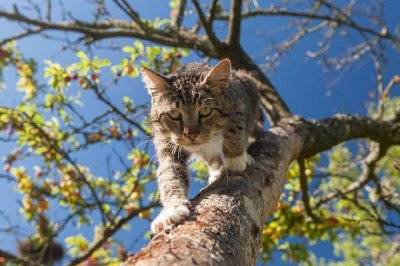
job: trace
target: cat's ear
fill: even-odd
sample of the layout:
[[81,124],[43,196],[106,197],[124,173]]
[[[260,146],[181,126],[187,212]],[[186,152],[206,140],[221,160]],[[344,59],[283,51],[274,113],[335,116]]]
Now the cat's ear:
[[150,95],[153,95],[153,93],[164,90],[169,89],[170,87],[166,77],[154,71],[144,67],[143,66],[140,70],[142,78],[143,81]]
[[223,60],[219,62],[216,66],[209,71],[204,80],[204,84],[209,85],[209,86],[224,89],[228,84],[231,72],[231,63],[229,59],[223,59]]

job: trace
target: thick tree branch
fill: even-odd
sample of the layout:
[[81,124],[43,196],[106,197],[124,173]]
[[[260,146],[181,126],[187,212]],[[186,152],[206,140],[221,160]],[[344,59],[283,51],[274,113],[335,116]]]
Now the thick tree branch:
[[218,54],[208,39],[189,32],[187,31],[170,29],[166,30],[151,29],[151,31],[144,31],[125,21],[115,19],[98,22],[89,23],[76,21],[54,22],[45,21],[37,19],[30,18],[19,13],[12,13],[0,10],[0,17],[3,17],[9,20],[39,27],[43,30],[54,30],[81,33],[90,38],[97,40],[120,37],[136,38],[150,41],[164,45],[178,47],[193,49],[201,51],[208,55],[208,56],[218,58]]
[[262,230],[262,225],[265,220],[274,210],[282,190],[288,165],[291,161],[304,155],[311,156],[344,141],[359,138],[379,139],[386,145],[400,145],[400,122],[378,121],[366,117],[346,116],[338,116],[330,119],[319,121],[305,121],[288,119],[279,126],[270,129],[264,138],[249,147],[249,153],[255,158],[256,164],[241,174],[229,172],[201,192],[191,203],[192,217],[187,221],[179,225],[168,232],[164,232],[158,235],[144,248],[138,253],[127,261],[126,265],[155,265],[164,263],[171,265],[254,265],[257,258],[257,252]]
[[365,138],[369,139],[387,146],[394,145],[400,145],[400,122],[394,120],[386,121],[371,119],[373,118],[351,115],[335,115],[333,117],[318,121],[309,121],[305,123],[304,128],[305,132],[315,132],[312,134],[306,134],[305,146],[301,154],[301,157],[307,158],[317,154],[345,141],[356,139]]
[[262,228],[265,217],[274,210],[282,190],[286,170],[288,165],[298,154],[302,144],[298,134],[294,133],[294,127],[289,125],[275,130],[271,130],[264,139],[250,147],[249,151],[257,163],[243,173],[237,173],[229,172],[204,190],[191,202],[192,218],[167,233],[162,233],[153,238],[149,245],[127,261],[125,265],[230,265],[255,265],[258,253],[258,247],[261,236]]

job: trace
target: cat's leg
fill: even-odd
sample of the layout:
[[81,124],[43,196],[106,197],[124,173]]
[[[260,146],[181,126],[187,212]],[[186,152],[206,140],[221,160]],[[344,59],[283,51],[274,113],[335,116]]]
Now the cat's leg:
[[162,141],[155,141],[159,163],[159,166],[157,170],[158,187],[163,208],[161,212],[150,225],[153,232],[158,233],[173,224],[177,224],[189,217],[190,212],[188,206],[188,198],[187,198],[189,182],[189,177],[186,163],[189,155],[184,151],[175,146],[174,148],[171,143],[165,143]]
[[247,166],[254,164],[254,160],[247,152],[247,135],[245,131],[240,127],[233,130],[227,131],[224,135],[224,142],[223,146],[224,158],[224,164],[227,169],[234,171],[240,172],[245,170]]
[[206,161],[208,168],[209,175],[208,184],[210,184],[212,183],[220,177],[224,169],[224,166],[221,154],[217,154],[217,155],[211,157],[205,158],[203,159]]

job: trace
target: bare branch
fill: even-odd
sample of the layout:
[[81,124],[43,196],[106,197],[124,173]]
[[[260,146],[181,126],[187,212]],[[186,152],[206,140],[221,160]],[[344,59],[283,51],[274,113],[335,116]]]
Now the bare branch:
[[18,257],[18,256],[4,250],[1,250],[0,248],[0,258],[5,258],[7,263],[7,261],[17,263],[18,265],[22,265],[29,266],[29,265],[36,266],[43,266],[43,265],[35,263],[31,261],[27,260],[23,258]]
[[208,26],[212,28],[212,25],[216,15],[218,8],[218,6],[219,0],[212,0],[212,2],[210,6],[209,13],[209,15],[207,19],[207,23],[210,25]]
[[[326,15],[319,14],[315,14],[308,12],[297,11],[293,11],[285,9],[278,9],[272,8],[270,9],[260,9],[254,10],[247,12],[242,13],[241,17],[242,19],[247,18],[251,18],[259,16],[285,16],[305,18],[310,18],[319,20],[323,20],[337,23],[339,25],[344,25],[379,37],[385,39],[391,40],[399,44],[400,39],[393,36],[387,31],[377,31],[373,29],[366,27],[360,25],[354,22],[348,22],[345,18],[341,17],[333,17]],[[217,15],[215,19],[224,20],[228,20],[231,18],[226,14],[224,15]]]
[[128,222],[135,217],[141,212],[148,210],[155,207],[159,206],[159,202],[155,202],[148,205],[149,206],[142,207],[129,213],[128,215],[120,219],[112,226],[105,229],[101,238],[100,238],[89,247],[81,256],[74,259],[69,263],[65,266],[74,266],[84,261],[88,258],[100,247],[113,235],[120,229]]
[[231,0],[231,5],[229,23],[229,30],[227,39],[227,43],[231,46],[235,47],[240,45],[241,22],[241,16],[242,0]]
[[262,100],[262,104],[268,115],[271,124],[275,125],[284,117],[290,116],[289,109],[269,80],[262,71],[246,53],[240,46],[232,49],[224,49],[225,45],[216,38],[212,29],[208,26],[207,21],[197,1],[193,0],[197,5],[199,16],[208,30],[210,40],[185,30],[167,29],[165,30],[151,29],[151,31],[144,31],[128,22],[114,19],[90,23],[79,21],[53,22],[44,21],[27,17],[16,11],[12,13],[0,11],[0,16],[13,21],[21,22],[25,24],[37,26],[45,30],[55,30],[80,33],[92,41],[109,38],[124,37],[136,38],[151,41],[159,44],[177,47],[193,49],[202,52],[206,55],[213,58],[219,58],[226,57],[230,58],[234,67],[238,69],[243,68],[252,73],[260,83],[259,89]]
[[0,42],[0,46],[2,46],[6,43],[13,40],[17,40],[28,36],[31,35],[39,33],[42,31],[43,31],[43,29],[39,27],[40,28],[30,29],[28,30],[17,34],[13,36],[9,37],[5,39]]
[[187,31],[169,30],[158,30],[154,29],[145,32],[126,21],[114,19],[95,23],[97,22],[89,23],[76,21],[54,22],[50,22],[31,18],[15,12],[12,13],[0,10],[0,17],[3,17],[9,20],[39,27],[45,30],[54,30],[74,32],[83,34],[89,38],[97,40],[120,37],[125,37],[136,38],[150,41],[164,45],[184,48],[195,49],[206,53],[208,56],[218,58],[218,54],[210,42],[206,38],[202,38],[193,33]]
[[197,0],[192,0],[193,3],[198,14],[201,24],[206,32],[208,37],[210,41],[218,51],[219,47],[220,49],[221,44],[220,40],[217,38],[214,32],[209,23],[207,23],[207,19],[203,12],[199,3]]
[[131,18],[142,30],[144,30],[148,29],[148,26],[142,22],[139,15],[131,6],[126,0],[113,0],[114,3]]
[[179,29],[181,27],[184,17],[184,13],[186,8],[187,0],[180,0],[179,3],[177,10],[177,13],[174,18],[172,22],[172,27],[175,27]]
[[49,21],[51,21],[52,7],[52,5],[51,0],[47,0],[46,15],[46,19]]
[[308,184],[307,177],[305,173],[305,166],[304,159],[299,159],[298,162],[299,166],[300,178],[300,185],[302,193],[302,199],[306,213],[312,220],[312,221],[316,223],[320,222],[320,220],[313,212],[310,203],[308,191]]
[[370,145],[370,151],[367,157],[363,160],[362,165],[362,172],[358,178],[344,190],[339,190],[334,193],[330,193],[320,198],[320,199],[316,205],[318,207],[323,204],[335,198],[340,195],[344,195],[358,190],[365,186],[367,183],[373,179],[375,167],[379,160],[385,156],[387,148],[373,141]]
[[106,97],[102,92],[100,92],[99,88],[94,84],[89,81],[88,82],[89,86],[92,88],[96,95],[99,100],[104,103],[114,112],[121,116],[125,121],[134,126],[147,136],[149,136],[149,134],[140,124],[135,121],[131,119],[118,108],[109,100]]

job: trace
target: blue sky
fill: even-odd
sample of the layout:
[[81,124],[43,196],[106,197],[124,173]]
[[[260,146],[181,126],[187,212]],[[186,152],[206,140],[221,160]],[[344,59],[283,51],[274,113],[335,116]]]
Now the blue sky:
[[[336,113],[361,114],[366,114],[365,103],[370,100],[369,92],[376,91],[376,82],[373,70],[373,64],[371,59],[362,59],[348,70],[332,89],[328,89],[326,76],[318,62],[306,58],[306,51],[316,49],[316,44],[321,35],[315,34],[302,41],[286,55],[282,62],[276,70],[268,73],[269,77],[294,114],[298,114],[307,118],[320,118],[327,117]],[[242,44],[246,51],[260,64],[264,63],[265,47],[272,41],[278,41],[287,35],[287,33],[275,33],[275,29],[284,23],[287,19],[277,18],[246,19],[243,23]],[[39,63],[39,69],[43,69],[46,58],[64,65],[77,61],[74,52],[69,50],[60,53],[60,42],[49,40],[44,41],[42,37],[30,37],[18,42],[19,47],[27,57],[34,57]],[[116,100],[126,96],[133,98],[136,103],[146,103],[150,100],[140,80],[122,79],[111,95],[112,99]],[[14,192],[11,184],[1,180],[0,187],[0,209],[9,216],[13,224],[23,225],[18,215],[18,208],[17,200],[20,196]],[[164,17],[168,16],[168,0],[136,0],[131,2],[144,18],[151,18],[155,16]],[[144,241],[135,241],[141,238],[143,231],[148,229],[149,222],[137,219],[132,222],[133,228],[131,233],[122,232],[118,234],[118,238],[126,244],[132,252],[137,251],[143,245]],[[111,148],[99,146],[94,149],[77,156],[80,161],[88,165],[98,175],[104,175],[106,168],[101,154],[106,154]],[[16,74],[9,69],[4,73],[7,89],[0,92],[0,105],[11,106],[22,99],[22,94],[15,91]],[[399,54],[389,49],[385,69],[385,84],[392,75],[400,74],[400,62]],[[400,10],[400,1],[394,0],[387,0],[384,15],[391,31],[395,24],[399,23],[398,10]],[[65,7],[72,9],[75,17],[86,20],[93,10],[83,1],[69,0]],[[17,25],[0,19],[0,39],[19,32],[21,28]],[[84,97],[84,104],[85,116],[90,117],[95,116],[100,110],[93,97]],[[95,54],[101,57],[109,58],[116,64],[123,56],[121,52],[105,50],[96,50]],[[15,239],[0,233],[0,247],[15,251]],[[332,49],[332,54],[339,54],[345,52],[349,42],[338,38]],[[323,243],[315,249],[315,253],[320,256],[331,256],[330,244]],[[92,231],[87,228],[78,229],[70,227],[61,237],[81,231],[84,235],[92,235]],[[15,145],[0,143],[0,158]],[[204,184],[194,183],[189,194],[193,197]],[[10,10],[10,5],[16,1],[2,0],[0,4],[0,8]],[[129,45],[134,40],[125,39],[118,40],[119,44]],[[127,18],[113,7],[111,12],[121,18]],[[194,54],[183,61],[186,62],[198,60],[198,56]],[[217,34],[223,36],[226,28],[220,26]],[[4,219],[0,218],[0,229],[7,225]],[[129,152],[128,148],[120,145],[115,147]],[[52,215],[61,216],[65,211],[60,210]],[[27,161],[27,165],[35,165],[34,161]],[[285,265],[277,259],[275,265]],[[393,91],[393,95],[400,95],[399,91]],[[58,33],[52,33],[53,36],[64,36]],[[329,76],[334,77],[338,74],[332,72]],[[188,22],[194,19],[189,17]]]

